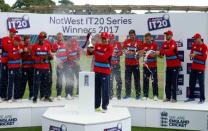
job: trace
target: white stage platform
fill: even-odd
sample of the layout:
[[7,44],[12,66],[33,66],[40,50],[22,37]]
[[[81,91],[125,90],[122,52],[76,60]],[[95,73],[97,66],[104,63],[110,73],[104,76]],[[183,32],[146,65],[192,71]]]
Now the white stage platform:
[[[152,100],[144,101],[132,99],[125,100],[114,100],[110,102],[110,107],[127,107],[131,115],[131,120],[132,126],[146,127],[169,128],[179,129],[196,130],[208,130],[208,102],[201,104],[197,104],[197,102],[187,103],[182,102],[172,103],[165,103],[161,101],[154,101]],[[74,109],[78,104],[78,99],[70,100],[64,100],[59,101],[55,100],[53,103],[47,102],[39,102],[35,104],[28,100],[23,100],[22,102],[10,103],[0,103],[0,128],[24,127],[37,126],[41,126],[41,118],[44,113],[49,107],[52,108],[63,107],[66,105],[69,110]]]
[[72,108],[72,106],[61,107],[55,108],[50,108],[44,113],[42,123],[42,131],[63,131],[67,130],[74,131],[131,131],[131,121],[130,114],[127,108],[121,107],[110,107],[108,111],[105,113],[100,112],[88,113],[89,114],[83,113],[79,113],[79,109],[74,104]]
[[129,99],[125,100],[115,100],[111,102],[112,105],[116,107],[127,107],[129,110],[131,115],[132,125],[133,126],[146,127],[167,128],[177,129],[196,130],[200,130],[207,131],[208,129],[208,104],[207,102],[203,104],[198,104],[198,101],[194,102],[187,103],[181,102],[174,103],[158,101],[149,100],[145,101],[132,99]]
[[33,105],[32,101],[27,100],[23,100],[20,102],[15,102],[11,103],[5,102],[0,103],[0,128],[7,128],[22,127],[41,126],[41,121],[43,113],[50,107],[64,107],[69,101],[64,100],[51,102],[46,102],[38,101],[38,103],[34,104]]

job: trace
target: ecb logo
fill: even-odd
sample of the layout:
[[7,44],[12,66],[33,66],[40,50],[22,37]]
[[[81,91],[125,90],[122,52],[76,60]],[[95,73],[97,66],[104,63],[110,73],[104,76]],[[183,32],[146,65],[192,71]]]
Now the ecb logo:
[[84,85],[85,87],[89,87],[89,75],[85,75],[84,78]]
[[164,127],[168,126],[168,113],[164,111],[165,112],[161,112],[160,123],[160,125]]
[[169,18],[169,16],[170,15],[166,14],[161,17],[149,18],[147,23],[148,25],[149,32],[150,31],[156,30],[160,29],[172,27],[171,26]]
[[9,17],[7,20],[7,28],[9,29],[13,28],[17,29],[21,29],[30,28],[29,16],[28,15],[24,15],[21,17]]

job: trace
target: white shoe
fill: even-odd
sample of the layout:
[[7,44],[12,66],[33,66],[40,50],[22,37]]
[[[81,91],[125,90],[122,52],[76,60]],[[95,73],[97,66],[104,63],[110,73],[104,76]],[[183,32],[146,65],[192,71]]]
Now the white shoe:
[[59,96],[58,95],[57,100],[61,100],[61,96]]
[[102,113],[107,113],[107,109],[102,109]]
[[147,100],[148,98],[147,97],[143,97],[142,100]]
[[153,100],[156,101],[158,101],[158,97],[156,96],[154,96]]
[[73,98],[69,93],[66,98],[68,100],[72,100]]
[[17,102],[22,102],[22,99],[17,99]]
[[7,102],[12,103],[13,101],[11,99]]
[[11,100],[14,102],[15,102],[19,101],[16,99]]
[[117,98],[115,97],[113,97],[112,100],[117,100]]
[[45,99],[45,97],[43,97],[39,100],[42,101],[46,100]]

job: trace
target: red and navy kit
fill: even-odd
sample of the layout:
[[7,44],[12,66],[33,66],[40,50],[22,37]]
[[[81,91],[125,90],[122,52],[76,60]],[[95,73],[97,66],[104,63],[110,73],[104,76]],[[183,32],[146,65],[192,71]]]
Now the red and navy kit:
[[7,37],[2,38],[2,53],[1,62],[3,63],[7,63],[8,59],[8,53],[7,48],[8,50],[8,45],[12,45],[14,41],[14,39],[7,36]]
[[94,63],[95,81],[95,108],[99,108],[101,104],[101,97],[102,99],[102,109],[106,110],[109,103],[109,87],[110,83],[111,65],[111,59],[113,52],[113,47],[111,44],[97,43],[96,43],[94,47],[94,57],[95,61]]
[[[70,89],[66,91],[67,93],[68,94],[73,95],[72,92],[73,94],[74,84],[74,77],[75,75],[76,79],[79,79],[79,73],[81,69],[80,68],[79,59],[80,61],[81,53],[81,48],[79,47],[79,43],[75,40],[72,39],[71,44],[68,48],[68,59],[69,69],[68,78],[72,79],[71,80],[71,85],[69,82],[68,85],[69,83],[68,89]],[[77,89],[76,94],[80,93],[79,92],[79,83],[77,80],[76,86],[77,84]]]
[[181,65],[181,62],[178,57],[178,51],[176,43],[172,38],[170,41],[166,41],[164,42],[160,51],[160,55],[165,55],[166,57],[166,67],[167,65],[166,72],[166,81],[165,86],[166,100],[169,101],[172,99],[174,101],[178,100],[177,99],[176,94],[176,90],[178,87],[178,77]]
[[116,85],[116,90],[117,88],[116,95],[118,99],[121,99],[122,82],[121,77],[120,62],[120,57],[123,53],[121,43],[117,41],[112,42],[114,43],[109,43],[112,44],[114,49],[113,51],[113,55],[111,59],[111,70],[110,85],[110,98],[113,98],[114,94],[113,87],[113,82],[115,78],[117,84]]
[[[9,77],[8,81],[9,79],[8,86],[8,91],[7,89],[8,95],[8,100],[12,99],[12,97],[15,99],[19,99],[20,97],[20,91],[19,93],[21,86],[21,66],[22,62],[21,58],[22,48],[21,44],[17,45],[14,45],[14,43],[12,44],[7,45],[8,57],[8,70],[9,74],[8,79]],[[13,91],[14,89],[14,93]]]
[[[157,58],[154,56],[152,56],[151,53],[148,57],[147,55],[147,60],[145,64],[148,64],[146,65],[150,68],[154,68],[157,67]],[[158,44],[154,42],[150,43],[152,44],[143,43],[143,48],[145,51],[154,50],[152,51],[157,51],[158,48]]]
[[194,59],[193,57],[193,62],[191,68],[191,69],[196,70],[204,71],[206,66],[204,65],[206,65],[207,53],[207,47],[204,43],[200,44],[193,43],[192,45],[191,54],[194,53],[195,55]]
[[109,44],[96,43],[94,49],[94,55],[95,59],[94,68],[94,72],[99,73],[101,73],[109,75],[111,74],[111,59],[113,52],[113,46]]
[[49,61],[48,57],[52,57],[51,54],[51,48],[48,44],[44,43],[42,44],[44,45],[41,45],[37,43],[34,46],[33,44],[32,51],[32,57],[34,61],[34,68],[37,69],[48,69],[50,68]]
[[[51,61],[49,58],[49,71],[50,69],[49,74],[49,80],[48,89],[49,89],[53,88],[52,87],[52,74],[53,74],[52,70],[53,72],[52,67]],[[44,43],[52,49],[52,45],[50,41],[47,39],[46,40],[45,38]],[[43,94],[41,90],[41,93],[39,94]],[[51,90],[50,90],[50,94],[51,94]],[[42,96],[43,95],[41,95],[41,96]]]
[[[137,39],[136,39],[133,43],[131,39],[127,39],[123,44],[123,48],[125,51],[126,52],[125,57],[125,67],[126,65],[125,72],[125,80],[126,96],[123,98],[127,98],[131,97],[131,89],[132,73],[134,76],[134,81],[136,93],[136,99],[139,99],[140,97],[141,91],[140,82],[140,78],[139,61],[139,56],[137,54],[138,51],[141,50],[143,45],[141,41]],[[130,52],[132,53],[129,53]]]
[[81,48],[77,45],[73,45],[69,47],[68,50],[68,58],[69,66],[71,67],[75,65],[77,61],[79,61],[81,54]]
[[[149,93],[149,81],[150,77],[151,77],[153,81],[152,84],[153,92],[153,96],[159,97],[158,96],[158,83],[157,66],[157,60],[156,56],[154,56],[151,54],[147,56],[147,60],[143,66],[143,91],[144,97],[147,97],[148,99]],[[150,50],[157,51],[158,47],[158,44],[154,42],[153,42],[149,44],[147,43],[143,43],[143,50],[148,51]]]
[[0,46],[0,74],[1,72],[0,77],[0,97],[4,99],[6,98],[7,91],[8,79],[8,70],[7,66],[8,56],[8,52],[6,50],[7,45],[13,43],[13,40],[8,37],[5,37],[1,39]]
[[166,63],[167,67],[179,67],[181,66],[181,62],[178,57],[178,51],[176,42],[175,42],[173,39],[169,41],[165,41],[162,46],[160,51],[160,55],[166,56]]
[[120,55],[121,57],[123,53],[121,43],[117,41],[113,42],[115,43],[110,43],[112,44],[114,49],[112,58],[111,59],[111,64],[113,65],[120,64]]
[[[129,51],[136,52],[142,49],[142,42],[139,40],[135,40],[135,42],[133,42],[129,39],[128,38],[125,42],[124,40],[123,46],[124,50],[126,50],[127,53]],[[125,57],[125,64],[128,65],[139,65],[139,61],[137,56],[135,55],[137,54],[127,54],[126,52]]]
[[190,99],[194,100],[195,96],[195,89],[197,80],[198,80],[199,86],[200,95],[199,96],[201,102],[205,101],[205,84],[204,86],[205,74],[206,63],[207,55],[207,46],[203,43],[199,44],[195,43],[192,44],[191,54],[195,54],[195,56],[191,59],[193,60],[191,68],[189,83],[189,99]]
[[33,66],[34,64],[34,60],[32,58],[32,52],[31,54],[32,49],[32,45],[29,43],[24,43],[23,47],[22,60],[22,85],[20,93],[20,97],[23,98],[27,84],[28,81],[29,89],[29,99],[31,99],[32,98],[34,93],[33,92],[34,88],[33,90],[33,86],[34,70]]
[[50,98],[51,92],[51,88],[50,83],[51,85],[50,78],[50,59],[52,59],[51,51],[51,47],[44,41],[43,40],[43,44],[36,43],[32,48],[32,57],[34,61],[34,67],[35,71],[34,76],[34,96],[33,101],[36,102],[37,100],[39,89],[40,87],[40,95],[41,99],[43,98],[48,99]]
[[7,46],[8,56],[8,69],[21,68],[22,63],[22,59],[20,50],[23,50],[22,45],[17,45],[17,46],[13,44]]
[[34,61],[33,61],[31,52],[32,50],[32,45],[28,44],[30,45],[23,45],[23,50],[28,50],[28,51],[23,53],[22,56],[22,68],[33,68]]
[[[57,96],[61,96],[62,90],[62,85],[63,77],[64,75],[66,79],[67,77],[67,67],[68,69],[67,65],[68,51],[66,46],[64,42],[62,41],[58,41],[52,45],[52,51],[55,52],[55,55],[57,59],[57,66],[56,70],[57,80],[56,84]],[[67,79],[66,81],[68,81]]]
[[57,42],[52,45],[52,51],[57,53],[55,55],[59,61],[60,62],[63,64],[63,63],[67,62],[67,54],[68,56],[67,52],[68,53],[66,45],[61,41],[62,42]]

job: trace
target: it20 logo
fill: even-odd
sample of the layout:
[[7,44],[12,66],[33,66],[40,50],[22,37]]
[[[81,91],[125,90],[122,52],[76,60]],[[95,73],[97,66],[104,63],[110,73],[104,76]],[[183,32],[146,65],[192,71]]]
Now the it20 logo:
[[150,31],[156,30],[160,29],[167,28],[171,27],[169,16],[170,15],[166,14],[161,17],[159,17],[149,18],[147,23],[148,25],[149,32]]
[[9,29],[13,28],[17,29],[21,29],[30,28],[29,16],[28,15],[24,15],[21,17],[8,17],[7,22],[7,28]]

